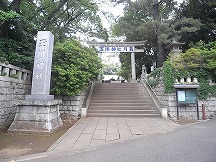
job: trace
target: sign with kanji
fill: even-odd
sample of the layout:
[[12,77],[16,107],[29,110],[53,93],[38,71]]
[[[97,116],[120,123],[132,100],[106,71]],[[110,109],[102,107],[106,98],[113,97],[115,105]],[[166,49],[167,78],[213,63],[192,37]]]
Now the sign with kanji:
[[130,46],[118,47],[115,46],[111,47],[103,46],[99,46],[98,48],[98,52],[110,52],[108,53],[117,52],[135,52],[135,50],[134,46]]

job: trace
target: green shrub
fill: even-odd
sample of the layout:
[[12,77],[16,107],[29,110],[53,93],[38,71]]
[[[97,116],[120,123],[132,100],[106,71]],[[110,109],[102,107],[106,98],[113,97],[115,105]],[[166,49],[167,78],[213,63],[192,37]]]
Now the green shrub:
[[88,86],[90,82],[96,80],[100,72],[101,67],[102,69],[101,61],[98,57],[96,52],[94,50],[81,45],[79,42],[73,39],[71,39],[63,43],[57,43],[54,48],[53,62],[52,73],[51,89],[52,93],[56,94],[72,96],[79,93],[80,92]]

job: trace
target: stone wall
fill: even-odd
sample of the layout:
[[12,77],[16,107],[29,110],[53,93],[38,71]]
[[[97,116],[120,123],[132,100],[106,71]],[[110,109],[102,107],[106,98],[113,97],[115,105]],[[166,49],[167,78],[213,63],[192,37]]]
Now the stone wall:
[[16,110],[16,106],[20,101],[24,100],[26,94],[30,94],[31,82],[31,78],[32,74],[31,71],[26,70],[9,64],[8,65],[1,63],[0,64],[0,128],[3,129],[7,128],[10,125],[14,118]]
[[[159,84],[154,88],[153,89],[156,94],[161,102],[164,108],[167,108],[168,114],[168,116],[172,119],[176,120],[177,118],[177,108],[176,97],[176,93],[166,94],[165,94],[164,90],[164,86],[162,80],[163,79],[160,79]],[[216,98],[208,98],[207,100],[203,101],[198,101],[199,109],[199,117],[201,121],[203,115],[202,110],[202,104],[204,105],[206,112],[206,116],[207,118],[211,118],[216,116]],[[179,118],[182,119],[196,120],[197,118],[197,109],[195,104],[186,104],[188,105],[183,105],[179,107]]]
[[62,105],[60,105],[60,112],[62,120],[67,120],[80,118],[81,112],[81,108],[85,106],[85,103],[88,95],[89,89],[88,87],[87,89],[78,94],[79,95],[73,96],[59,96],[61,95],[55,96],[56,101],[57,100],[62,100]]
[[[4,129],[10,126],[10,125],[14,119],[17,107],[17,106],[21,101],[25,100],[25,95],[27,95],[31,93],[31,84],[32,72],[9,64],[8,65],[1,63],[0,64],[0,129]],[[62,100],[62,105],[60,105],[59,110],[60,108],[61,118],[64,120],[68,120],[73,119],[80,118],[81,112],[81,108],[84,106],[89,90],[90,87],[75,96],[55,96],[56,101],[57,100]]]

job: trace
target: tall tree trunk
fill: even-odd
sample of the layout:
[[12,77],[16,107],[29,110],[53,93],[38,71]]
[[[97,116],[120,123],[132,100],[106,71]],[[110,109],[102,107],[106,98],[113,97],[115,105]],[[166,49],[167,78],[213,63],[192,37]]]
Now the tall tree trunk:
[[20,13],[20,7],[22,0],[13,0],[10,5],[10,6],[12,10],[18,12],[16,13]]
[[0,26],[0,37],[3,38],[8,38],[9,37],[8,34],[8,24],[9,23],[5,22]]
[[155,66],[160,67],[164,66],[163,65],[163,61],[164,62],[166,58],[165,57],[165,52],[163,43],[160,41],[158,41],[158,50],[157,61],[157,65]]
[[163,62],[165,61],[165,55],[164,51],[165,52],[163,44],[160,39],[159,36],[160,38],[161,29],[160,24],[161,26],[161,18],[159,12],[159,6],[162,2],[163,4],[163,1],[158,2],[158,0],[154,0],[153,3],[154,1],[153,8],[153,16],[156,23],[156,26],[157,30],[156,28],[157,39],[158,51],[157,58],[156,62],[157,60],[157,67],[159,67],[163,66]]

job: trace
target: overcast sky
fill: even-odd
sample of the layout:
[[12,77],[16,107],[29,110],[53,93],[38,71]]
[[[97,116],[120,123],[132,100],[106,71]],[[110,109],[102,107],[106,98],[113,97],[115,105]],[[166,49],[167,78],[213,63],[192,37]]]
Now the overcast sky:
[[[103,4],[103,6],[101,6],[103,11],[107,12],[111,12],[115,17],[116,19],[118,16],[122,16],[123,14],[123,12],[124,4],[121,3],[119,4],[114,7],[110,5],[106,4]],[[109,30],[111,24],[109,24],[111,23],[107,21],[105,17],[102,16],[101,19],[102,17],[102,21],[104,25],[104,27],[108,29]],[[175,0],[179,3],[181,3],[184,1],[182,0]]]

